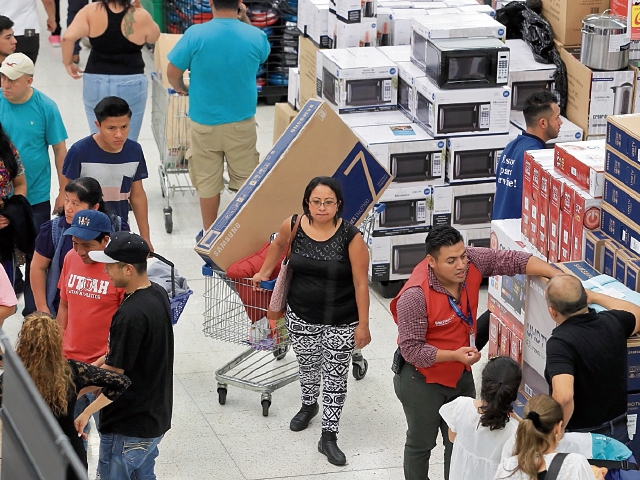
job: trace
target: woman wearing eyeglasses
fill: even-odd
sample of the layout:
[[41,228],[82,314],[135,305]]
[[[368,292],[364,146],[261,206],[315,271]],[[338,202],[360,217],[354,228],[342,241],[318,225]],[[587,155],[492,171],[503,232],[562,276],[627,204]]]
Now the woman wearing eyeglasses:
[[[291,246],[289,266],[293,272],[287,299],[285,319],[293,349],[297,356],[299,365],[299,376],[302,392],[302,407],[290,422],[290,430],[303,431],[320,409],[317,402],[320,392],[321,377],[323,382],[322,401],[323,405],[321,438],[317,448],[333,465],[346,465],[346,457],[337,445],[338,424],[345,400],[351,355],[354,348],[362,348],[370,343],[369,318],[368,262],[369,258],[366,246],[357,228],[342,219],[343,197],[339,183],[331,177],[315,177],[306,187],[302,204],[303,212]],[[252,278],[257,288],[260,281],[268,280],[273,269],[288,247],[298,215],[294,215],[284,221],[275,240],[270,247],[262,269]]]

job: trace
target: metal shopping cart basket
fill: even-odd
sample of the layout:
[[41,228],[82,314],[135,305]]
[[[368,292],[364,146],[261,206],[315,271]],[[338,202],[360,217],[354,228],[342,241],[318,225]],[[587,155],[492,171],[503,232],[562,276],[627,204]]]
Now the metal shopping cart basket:
[[190,181],[186,153],[190,143],[189,97],[177,94],[173,89],[167,89],[155,73],[152,73],[152,128],[154,136],[160,155],[160,164],[158,168],[162,195],[166,200],[166,205],[163,209],[166,233],[171,233],[173,228],[171,198],[177,190],[183,194],[187,192],[194,196],[195,190]]
[[171,267],[171,282],[172,292],[170,298],[170,303],[172,319],[172,325],[175,326],[186,305],[189,298],[194,292],[190,289],[182,294],[176,295],[175,288],[175,267],[173,263],[165,258],[153,252],[149,255],[157,259]]
[[261,393],[262,414],[267,417],[272,398],[272,392],[298,379],[298,365],[295,358],[288,361],[283,361],[290,346],[285,324],[267,325],[266,315],[271,293],[266,291],[258,292],[253,290],[252,278],[231,279],[223,272],[203,265],[203,274],[205,278],[205,292],[204,335],[238,345],[251,345],[248,349],[218,369],[215,373],[219,403],[225,405],[228,385]]

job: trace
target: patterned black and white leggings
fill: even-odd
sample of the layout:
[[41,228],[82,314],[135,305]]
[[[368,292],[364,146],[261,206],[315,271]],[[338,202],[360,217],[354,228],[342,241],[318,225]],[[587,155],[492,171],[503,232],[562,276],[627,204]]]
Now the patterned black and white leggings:
[[285,317],[291,343],[299,364],[299,377],[302,393],[302,403],[310,405],[316,402],[320,393],[321,377],[323,382],[322,399],[323,406],[322,419],[322,431],[337,432],[341,414],[346,398],[348,377],[352,352],[355,346],[354,332],[358,323],[336,326],[312,324],[304,321],[288,308]]

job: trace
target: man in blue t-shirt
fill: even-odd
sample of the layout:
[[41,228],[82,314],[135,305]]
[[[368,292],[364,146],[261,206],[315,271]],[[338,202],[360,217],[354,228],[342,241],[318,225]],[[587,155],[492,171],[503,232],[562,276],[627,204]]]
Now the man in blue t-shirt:
[[129,204],[133,211],[140,235],[151,247],[148,217],[148,203],[142,180],[149,176],[141,144],[127,138],[132,113],[126,101],[118,97],[110,96],[101,100],[95,107],[97,133],[84,138],[72,145],[64,161],[62,172],[67,179],[74,180],[80,177],[92,177],[100,183],[106,208],[111,213],[116,213],[128,224]]
[[496,183],[496,190],[492,220],[519,218],[522,216],[522,188],[524,151],[544,149],[547,141],[557,138],[562,124],[557,96],[545,90],[531,94],[525,101],[523,112],[527,127],[526,131],[508,144],[503,151],[497,166]]
[[[246,8],[240,0],[210,0],[214,19],[206,23],[191,26],[169,54],[167,77],[175,90],[190,97],[191,140],[190,177],[200,199],[201,212],[204,230],[208,229],[217,218],[223,184],[222,176],[225,158],[230,179],[228,187],[232,190],[238,190],[253,171],[259,160],[256,144],[257,137],[255,119],[257,99],[256,76],[260,64],[265,62],[270,52],[270,47],[267,37],[261,30],[252,26],[246,15]],[[184,85],[183,76],[185,70],[190,70],[190,87]]]

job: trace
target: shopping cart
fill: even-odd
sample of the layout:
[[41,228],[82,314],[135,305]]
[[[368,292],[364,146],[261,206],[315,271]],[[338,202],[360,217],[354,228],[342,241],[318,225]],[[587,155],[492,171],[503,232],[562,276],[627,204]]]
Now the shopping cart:
[[172,318],[172,325],[175,326],[186,305],[189,298],[194,292],[190,289],[182,294],[176,295],[175,288],[175,267],[172,262],[156,253],[152,252],[150,256],[157,259],[171,267],[171,284],[172,292],[170,298],[170,303]]
[[167,89],[155,73],[152,73],[152,128],[154,136],[160,155],[160,164],[158,168],[162,195],[166,200],[166,205],[163,209],[166,233],[171,233],[173,228],[171,198],[177,192],[195,194],[195,190],[190,181],[186,156],[186,152],[190,144],[190,123],[188,111],[189,105],[189,97],[177,94],[173,89]]
[[227,396],[227,389],[229,385],[261,393],[262,416],[267,416],[274,391],[297,380],[298,376],[298,365],[296,360],[283,361],[289,349],[290,345],[284,324],[280,323],[274,326],[263,327],[271,294],[270,291],[253,291],[252,278],[230,279],[224,272],[216,270],[204,265],[202,271],[205,278],[205,307],[203,332],[207,336],[234,344],[251,346],[215,372],[219,404],[225,405]]

